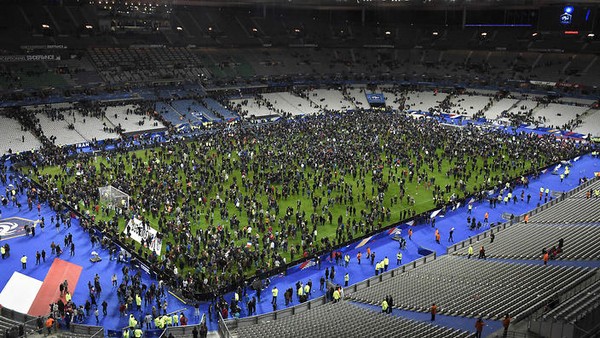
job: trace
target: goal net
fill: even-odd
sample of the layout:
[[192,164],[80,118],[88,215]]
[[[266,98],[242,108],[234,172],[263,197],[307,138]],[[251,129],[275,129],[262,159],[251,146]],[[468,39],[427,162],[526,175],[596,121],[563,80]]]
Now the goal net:
[[129,209],[129,195],[118,189],[110,185],[103,187],[99,187],[100,204],[105,206],[111,209]]

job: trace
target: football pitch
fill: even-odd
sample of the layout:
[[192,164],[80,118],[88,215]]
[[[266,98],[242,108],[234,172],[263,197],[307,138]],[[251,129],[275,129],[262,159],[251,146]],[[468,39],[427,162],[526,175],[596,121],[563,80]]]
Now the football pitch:
[[[388,133],[376,133],[376,144],[365,148],[354,146],[336,148],[336,142],[365,141],[352,138],[316,141],[300,130],[285,136],[240,137],[176,142],[148,149],[125,152],[108,152],[81,156],[61,166],[50,166],[39,169],[42,179],[51,187],[56,187],[66,201],[98,220],[118,222],[115,232],[139,251],[140,246],[123,235],[127,220],[135,216],[146,220],[163,235],[162,258],[169,257],[185,272],[198,268],[198,260],[185,259],[185,253],[206,258],[206,240],[195,250],[187,245],[210,229],[212,247],[234,248],[260,253],[258,260],[224,263],[224,272],[243,272],[247,276],[273,268],[275,257],[283,257],[288,262],[334,246],[386,226],[407,220],[413,216],[487,189],[549,164],[550,157],[539,154],[534,161],[512,157],[509,143],[497,142],[495,151],[487,156],[475,147],[462,147],[463,152],[453,152],[454,146],[445,141],[436,142],[437,147],[417,147],[408,135],[398,137],[403,147],[390,147],[393,136]],[[99,203],[97,188],[111,184],[130,194],[130,208],[118,216]],[[319,150],[325,158],[306,155],[318,143],[323,144]],[[340,149],[363,153],[350,155],[330,155]]]

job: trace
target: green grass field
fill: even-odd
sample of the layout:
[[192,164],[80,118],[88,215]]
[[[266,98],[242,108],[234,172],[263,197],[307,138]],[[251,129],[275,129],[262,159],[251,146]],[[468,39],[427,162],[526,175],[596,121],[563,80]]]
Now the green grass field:
[[[435,207],[432,191],[424,183],[418,184],[416,177],[412,182],[405,182],[405,193],[414,198],[414,205],[409,204],[406,197],[392,205],[392,198],[400,196],[400,188],[396,181],[407,168],[402,166],[385,165],[382,170],[382,176],[386,182],[390,182],[389,187],[385,193],[383,204],[391,212],[381,225],[385,226],[401,221],[402,210],[411,209],[417,214],[431,209]],[[110,160],[101,156],[89,158],[89,165],[95,166],[99,177],[109,178],[116,165],[122,166],[128,179],[142,186],[148,184],[153,178],[149,175],[143,175],[149,163],[159,158],[163,167],[170,165],[178,159],[177,150],[171,155],[157,148],[153,150],[138,150],[125,156],[113,154]],[[357,219],[360,223],[360,210],[370,210],[367,201],[374,201],[377,190],[373,182],[373,171],[365,170],[360,174],[345,173],[339,176],[338,181],[353,187],[352,193],[354,200],[352,204],[357,210],[357,217],[347,217],[345,207],[351,203],[333,203],[328,210],[332,213],[332,224],[326,222],[324,226],[318,226],[318,238],[328,237],[335,239],[338,217],[342,216],[345,223],[352,219]],[[201,194],[209,200],[214,199],[218,194],[222,199],[226,192],[225,188],[242,181],[242,173],[240,169],[231,170],[231,163],[240,163],[240,158],[235,152],[218,155],[214,148],[200,156],[189,155],[200,166],[214,166],[216,174],[212,177],[215,182],[219,176],[221,182],[200,188]],[[481,188],[485,177],[468,176],[465,192],[455,189],[455,179],[444,174],[457,165],[457,160],[450,162],[446,159],[441,162],[441,168],[424,166],[423,171],[428,171],[435,180],[435,184],[444,187],[447,183],[452,187],[451,191],[461,198]],[[229,221],[220,217],[219,212],[197,202],[187,206],[191,208],[192,234],[197,228],[208,229],[210,224],[228,226]],[[305,212],[308,218],[314,212],[311,199],[307,194],[295,193],[278,201],[280,211],[277,220],[281,218],[288,207],[296,209],[300,201],[300,210]],[[66,176],[58,166],[42,168],[41,173],[47,177],[60,177],[54,181],[62,193],[80,179],[74,175]],[[181,190],[182,196],[191,195],[196,188],[188,188],[186,184],[190,179],[182,168],[169,172],[171,182],[180,181],[176,188]],[[248,218],[246,212],[239,212],[231,199],[226,204],[230,216],[237,215],[241,228],[251,223],[256,230],[256,222]],[[473,166],[475,172],[486,165],[490,165],[496,158],[490,157],[462,158],[468,166]],[[490,178],[497,181],[502,175],[514,177],[530,170],[531,162],[518,169],[512,168],[510,172],[492,171]],[[320,185],[315,180],[319,176],[315,170],[308,169],[304,172],[307,178],[304,191],[315,184]],[[256,200],[266,205],[269,195],[256,188],[245,193],[254,195]],[[76,201],[82,210],[88,210],[93,214],[93,206],[99,201],[86,201]],[[325,202],[328,195],[326,187],[322,186],[313,191],[313,195],[322,196]],[[157,230],[159,220],[149,212],[143,214]],[[167,242],[175,243],[174,231],[166,231]],[[289,238],[290,247],[300,243],[300,235]],[[97,219],[106,220],[112,218],[112,213],[108,216],[101,212],[96,215]],[[144,197],[133,193],[131,197],[131,205]],[[119,230],[123,231],[125,224],[125,218],[119,218]],[[236,244],[244,246],[248,238],[235,239]],[[133,166],[132,155],[139,159],[143,165]],[[164,220],[174,220],[174,215],[163,212]],[[251,170],[247,175],[246,180],[252,180],[257,173]],[[343,196],[342,192],[334,190],[331,194],[332,198]],[[275,232],[281,229],[276,221],[270,224]],[[289,263],[291,257],[289,251],[281,253]],[[244,274],[251,275],[256,270],[252,267],[246,270]],[[382,154],[380,163],[391,163]],[[261,150],[259,146],[249,148],[258,154]],[[365,233],[365,230],[353,234],[353,239]],[[207,214],[212,214],[212,221],[206,222]],[[282,184],[275,184],[275,189],[282,190]],[[323,203],[317,208],[316,213],[321,213]],[[179,206],[185,201],[181,196],[178,201]],[[74,167],[77,162],[70,162],[68,167]],[[226,178],[221,174],[225,171],[229,171]],[[375,222],[374,228],[379,228],[379,222]],[[446,201],[450,194],[445,194]]]

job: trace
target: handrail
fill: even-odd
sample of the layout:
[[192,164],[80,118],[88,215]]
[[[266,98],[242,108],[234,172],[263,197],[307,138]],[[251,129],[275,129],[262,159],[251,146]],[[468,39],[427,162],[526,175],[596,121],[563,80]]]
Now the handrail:
[[526,214],[536,214],[557,203],[557,201],[561,201],[572,196],[593,183],[600,180],[598,177],[592,177],[587,181],[558,197],[538,206],[532,210],[519,215],[515,215],[514,219],[498,224],[494,227],[483,232],[469,237],[464,240],[451,245],[446,248],[446,253],[449,254],[464,248],[468,244],[472,244],[480,241],[480,237],[487,238],[489,233],[493,233],[495,228],[497,233],[500,229],[505,229],[510,226],[521,223],[522,220]]
[[94,338],[95,337],[100,333],[102,333],[103,336],[104,334],[104,328],[100,328],[102,329],[99,329],[96,333],[91,336],[90,337],[90,338]]
[[221,337],[226,338],[231,338],[231,333],[228,328],[226,323],[222,316],[221,312],[220,311],[216,311],[218,312],[218,332]]
[[[358,290],[378,284],[401,273],[408,273],[418,267],[431,261],[437,259],[437,254],[434,252],[417,260],[407,263],[383,273],[355,283],[343,288],[345,290],[344,294],[345,298],[351,298],[351,294]],[[233,325],[234,329],[240,326],[240,324],[258,324],[258,318],[263,318],[268,317],[273,319],[277,319],[281,313],[289,313],[296,314],[297,309],[309,309],[326,304],[328,301],[325,295],[324,295],[305,302],[279,310],[259,315],[255,315],[250,317],[240,318],[223,319],[223,323],[228,332],[222,332],[221,337],[228,338],[229,330],[229,325]],[[218,317],[222,319],[220,311]],[[218,330],[222,330],[221,325]]]

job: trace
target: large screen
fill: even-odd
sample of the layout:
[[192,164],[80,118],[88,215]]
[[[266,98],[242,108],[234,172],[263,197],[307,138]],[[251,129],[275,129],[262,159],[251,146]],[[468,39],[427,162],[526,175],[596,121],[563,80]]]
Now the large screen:
[[590,6],[572,5],[567,4],[565,5],[548,7],[540,9],[539,24],[539,30],[568,30],[591,31],[594,26],[593,23],[596,18],[597,7]]

